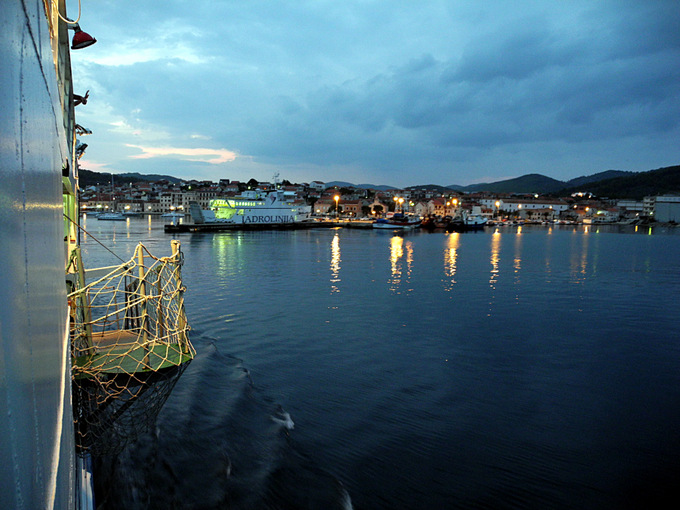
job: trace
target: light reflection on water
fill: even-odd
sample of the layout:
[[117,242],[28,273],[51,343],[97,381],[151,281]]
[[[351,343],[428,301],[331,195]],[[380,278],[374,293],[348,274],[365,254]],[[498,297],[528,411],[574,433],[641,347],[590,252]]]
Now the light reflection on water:
[[[414,262],[414,245],[410,240],[406,240],[400,235],[396,234],[390,239],[389,252],[390,269],[389,288],[392,292],[399,292],[404,284],[409,285]],[[405,290],[409,293],[412,289],[409,288]]]
[[400,236],[396,235],[391,238],[390,245],[390,255],[389,259],[391,264],[391,270],[390,289],[395,290],[398,288],[401,280],[402,272],[402,268],[399,260],[403,257],[403,245],[404,239]]
[[331,260],[330,264],[331,278],[330,280],[331,284],[331,293],[341,292],[337,284],[340,282],[340,264],[341,260],[340,243],[340,237],[336,231],[331,243]]
[[447,244],[444,249],[444,274],[448,278],[444,280],[444,291],[451,291],[456,283],[456,277],[458,253],[461,233],[450,233],[447,238]]

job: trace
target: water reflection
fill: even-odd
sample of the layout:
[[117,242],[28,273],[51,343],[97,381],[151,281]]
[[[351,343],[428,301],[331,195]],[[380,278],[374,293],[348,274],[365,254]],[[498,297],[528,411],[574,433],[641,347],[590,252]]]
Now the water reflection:
[[[401,284],[404,275],[407,279],[411,273],[413,261],[413,245],[411,241],[406,241],[401,237],[395,234],[390,241],[390,257],[391,269],[390,290],[396,291]],[[404,270],[403,263],[404,253],[406,253],[406,267]]]
[[515,239],[515,250],[513,263],[514,275],[514,283],[517,284],[520,282],[520,276],[522,257],[522,238],[518,229],[518,234]]
[[460,244],[460,233],[451,233],[448,237],[448,242],[444,252],[444,271],[447,278],[444,287],[445,291],[450,291],[456,283],[455,276],[456,278],[458,251]]
[[216,265],[216,274],[223,278],[230,276],[236,272],[243,270],[243,257],[239,256],[238,251],[242,242],[242,236],[238,235],[224,234],[215,234],[212,239]]
[[584,229],[584,235],[577,235],[573,238],[570,264],[571,282],[578,284],[582,283],[586,278],[588,267],[588,249],[590,236],[587,235],[588,233],[587,229]]
[[500,251],[501,241],[501,235],[498,230],[492,235],[491,246],[491,253],[490,262],[492,267],[489,282],[490,287],[494,290],[499,274]]
[[331,284],[331,293],[341,292],[337,285],[341,280],[339,275],[341,258],[339,235],[336,232],[331,243],[331,257],[330,266],[331,276],[330,280]]

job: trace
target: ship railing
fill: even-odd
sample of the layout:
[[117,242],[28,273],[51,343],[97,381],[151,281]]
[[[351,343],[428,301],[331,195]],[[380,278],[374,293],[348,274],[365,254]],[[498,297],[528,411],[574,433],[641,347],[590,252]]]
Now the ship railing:
[[178,241],[172,241],[172,256],[155,258],[141,242],[131,259],[121,265],[84,270],[78,250],[74,259],[75,290],[68,295],[72,310],[71,333],[74,377],[95,377],[100,373],[129,373],[154,371],[192,359],[195,352],[188,336],[189,328],[185,314],[183,294],[185,290],[181,280],[181,268],[183,257]]
[[190,329],[185,315],[181,269],[183,258],[178,241],[172,241],[172,256],[156,258],[140,243],[136,248],[133,257],[122,265],[84,270],[79,247],[74,250],[67,271],[67,281],[71,291],[68,295],[71,313],[72,373],[76,443],[79,454],[108,455],[115,454],[150,428],[177,380],[195,354],[188,334]]

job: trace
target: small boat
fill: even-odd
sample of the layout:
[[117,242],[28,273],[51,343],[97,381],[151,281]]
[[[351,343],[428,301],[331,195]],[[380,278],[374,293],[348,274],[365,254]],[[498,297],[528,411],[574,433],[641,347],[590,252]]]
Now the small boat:
[[421,223],[420,228],[431,232],[435,229],[435,223],[436,219],[434,215],[428,215],[422,219]]
[[119,212],[106,212],[98,215],[97,218],[98,220],[115,221],[124,221],[127,219],[125,215],[123,213]]
[[481,230],[487,225],[488,219],[481,216],[470,214],[464,211],[462,213],[454,218],[448,223],[447,230],[449,232],[461,232]]
[[381,218],[375,221],[372,226],[376,229],[392,229],[390,230],[399,229],[406,230],[415,228],[420,226],[421,220],[411,216],[407,216],[401,213],[396,213],[390,218],[385,219]]
[[[115,211],[115,201],[114,203],[113,210],[109,212],[104,212],[100,213],[97,217],[98,220],[115,221],[124,221],[127,219],[123,213]],[[112,200],[116,200],[114,196],[115,192],[113,173],[111,175],[111,194]]]
[[175,219],[184,218],[184,213],[172,212],[168,212],[170,213],[165,213],[161,215],[162,218],[166,218]]
[[436,216],[431,214],[424,218],[421,223],[420,228],[431,232],[438,231],[442,231],[446,230],[452,218],[448,215],[442,218],[441,216]]

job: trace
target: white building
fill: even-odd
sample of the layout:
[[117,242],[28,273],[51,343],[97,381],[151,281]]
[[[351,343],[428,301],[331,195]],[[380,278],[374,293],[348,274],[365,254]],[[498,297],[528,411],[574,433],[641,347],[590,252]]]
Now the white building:
[[481,199],[480,202],[486,208],[505,213],[516,213],[521,211],[542,210],[546,209],[555,211],[555,215],[570,208],[567,203],[558,199],[521,199],[507,198],[489,198]]
[[662,195],[656,197],[653,216],[656,221],[663,222],[680,222],[680,195]]
[[626,199],[624,200],[617,200],[616,205],[619,209],[627,211],[639,213],[643,212],[643,203],[644,202]]

